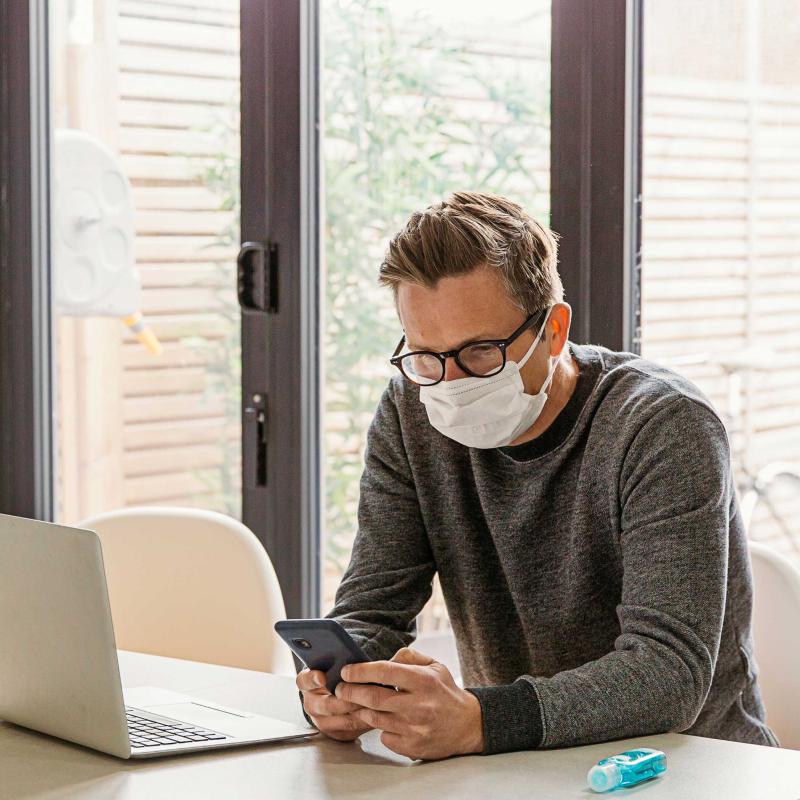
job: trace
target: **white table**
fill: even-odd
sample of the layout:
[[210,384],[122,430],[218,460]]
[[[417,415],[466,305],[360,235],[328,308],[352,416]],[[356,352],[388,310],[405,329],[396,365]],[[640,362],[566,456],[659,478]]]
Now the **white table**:
[[[543,800],[598,797],[587,788],[585,778],[588,768],[600,758],[639,744],[663,749],[668,755],[668,772],[656,781],[610,794],[613,799],[635,795],[640,800],[800,800],[800,752],[672,734],[576,748],[454,758],[438,762],[412,762],[382,747],[374,730],[354,743],[341,743],[319,736],[301,742],[259,745],[207,754],[194,754],[141,761],[124,761],[0,722],[0,799],[39,800],[54,798],[119,798],[123,800],[179,800],[183,798],[228,798],[232,800],[318,798],[430,800],[484,798]],[[124,686],[156,685],[290,721],[303,720],[292,678],[126,652],[119,653]]]

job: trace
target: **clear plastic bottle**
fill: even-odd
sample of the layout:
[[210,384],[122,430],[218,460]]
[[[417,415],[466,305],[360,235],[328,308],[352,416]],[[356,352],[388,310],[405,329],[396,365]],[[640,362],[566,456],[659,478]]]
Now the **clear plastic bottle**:
[[666,756],[664,752],[650,748],[639,748],[634,750],[627,751],[601,760],[589,770],[587,777],[590,788],[597,792],[605,792],[621,786],[631,786],[658,776],[666,770]]

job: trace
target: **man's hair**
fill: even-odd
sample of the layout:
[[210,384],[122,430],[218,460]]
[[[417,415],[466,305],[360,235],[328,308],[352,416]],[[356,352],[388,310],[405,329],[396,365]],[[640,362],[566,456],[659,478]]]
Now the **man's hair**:
[[404,228],[393,237],[379,272],[380,283],[393,289],[396,297],[398,285],[405,282],[434,287],[441,278],[465,274],[483,266],[497,270],[513,302],[530,315],[563,300],[563,288],[557,269],[557,234],[537,222],[518,205],[504,197],[478,192],[455,192],[444,200],[412,215]]

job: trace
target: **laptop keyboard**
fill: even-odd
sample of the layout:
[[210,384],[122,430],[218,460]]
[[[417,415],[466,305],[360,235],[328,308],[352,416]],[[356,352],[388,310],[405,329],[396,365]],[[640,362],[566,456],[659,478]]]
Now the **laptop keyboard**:
[[126,711],[129,736],[132,747],[145,748],[178,743],[182,743],[226,740],[227,736],[211,730],[178,721],[167,722],[160,719],[153,719],[132,708],[126,707]]

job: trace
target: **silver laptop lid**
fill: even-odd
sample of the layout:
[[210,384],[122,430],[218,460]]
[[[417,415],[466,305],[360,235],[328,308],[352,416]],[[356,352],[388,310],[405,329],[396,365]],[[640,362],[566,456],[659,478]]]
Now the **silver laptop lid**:
[[100,542],[95,532],[0,514],[0,718],[8,721],[125,758],[131,753]]

